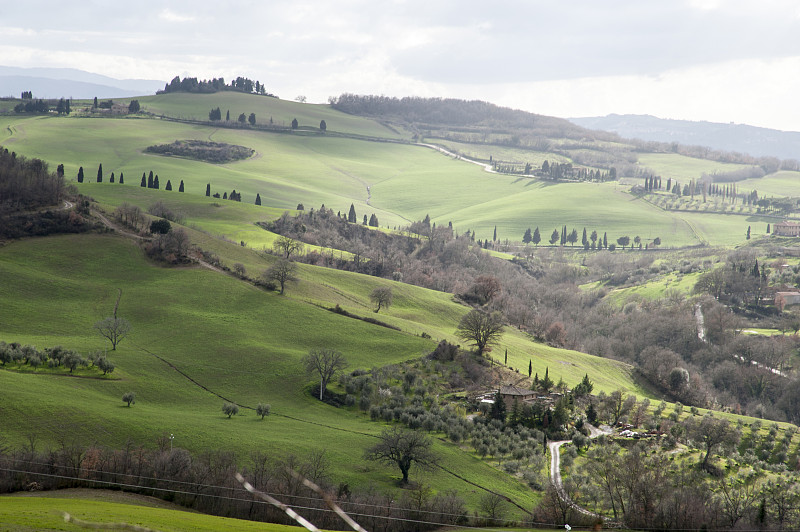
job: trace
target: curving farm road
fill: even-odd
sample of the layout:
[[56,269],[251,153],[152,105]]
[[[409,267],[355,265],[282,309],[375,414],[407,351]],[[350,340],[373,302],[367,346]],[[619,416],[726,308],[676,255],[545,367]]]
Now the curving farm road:
[[[562,480],[560,470],[560,447],[565,444],[570,443],[570,439],[561,441],[553,441],[548,443],[548,448],[551,454],[550,469],[551,482],[555,487],[559,497],[573,508],[573,509],[582,514],[594,517],[603,517],[579,506],[569,498],[563,488]],[[602,435],[607,435],[612,433],[612,429],[604,424],[601,428],[597,428],[587,423],[586,424],[590,431],[590,438],[596,438]]]

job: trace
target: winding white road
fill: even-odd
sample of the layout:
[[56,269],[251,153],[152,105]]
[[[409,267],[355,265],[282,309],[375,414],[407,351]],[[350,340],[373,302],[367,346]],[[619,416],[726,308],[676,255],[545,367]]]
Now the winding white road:
[[[602,518],[604,517],[579,506],[569,498],[564,490],[560,470],[560,447],[565,444],[570,442],[568,439],[561,441],[552,441],[548,443],[548,448],[551,454],[550,469],[551,482],[555,487],[559,497],[579,513],[589,516]],[[596,438],[602,435],[607,435],[612,433],[611,428],[603,424],[599,429],[587,423],[586,424],[590,431],[590,438]]]

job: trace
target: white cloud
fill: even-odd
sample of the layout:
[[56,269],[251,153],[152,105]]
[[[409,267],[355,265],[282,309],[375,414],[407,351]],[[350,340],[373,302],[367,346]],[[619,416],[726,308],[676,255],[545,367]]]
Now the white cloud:
[[191,15],[181,14],[174,11],[168,8],[164,8],[159,13],[159,18],[165,21],[172,22],[182,23],[191,22],[195,21],[195,17]]

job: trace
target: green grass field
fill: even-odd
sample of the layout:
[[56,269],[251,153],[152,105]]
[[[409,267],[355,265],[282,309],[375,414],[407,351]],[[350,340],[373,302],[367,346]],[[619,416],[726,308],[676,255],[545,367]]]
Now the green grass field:
[[67,490],[53,493],[19,496],[0,496],[0,531],[28,532],[51,531],[75,531],[88,529],[79,522],[65,522],[64,513],[68,513],[72,518],[98,526],[123,523],[163,532],[214,532],[222,530],[234,532],[242,531],[291,532],[299,529],[289,526],[256,522],[212,516],[180,510],[159,500],[116,492],[85,490]]
[[674,153],[643,153],[638,155],[638,164],[650,169],[662,177],[665,185],[667,177],[680,180],[682,184],[686,184],[690,179],[699,179],[703,173],[709,174],[734,171],[749,167],[744,165],[725,163],[689,157]]
[[737,185],[740,189],[748,189],[758,191],[760,197],[767,196],[786,196],[795,197],[800,196],[800,172],[788,171],[781,171],[756,179],[750,179],[738,182]]
[[[95,180],[98,164],[102,163],[106,182],[112,172],[125,174],[126,187],[138,187],[142,172],[158,174],[163,188],[170,179],[174,189],[183,179],[187,196],[203,196],[207,182],[219,194],[236,190],[243,195],[243,203],[252,205],[258,192],[264,206],[281,211],[293,209],[301,202],[307,209],[324,205],[345,213],[353,202],[359,218],[375,213],[383,227],[401,226],[429,215],[439,224],[452,222],[457,232],[474,230],[479,238],[488,238],[497,225],[499,238],[519,241],[526,228],[539,226],[544,237],[561,225],[608,233],[613,240],[622,235],[640,235],[644,239],[661,238],[664,246],[683,246],[707,241],[714,245],[744,242],[739,220],[715,220],[708,231],[691,226],[703,225],[674,212],[663,210],[627,194],[627,187],[612,183],[552,183],[526,178],[490,174],[474,165],[451,158],[424,147],[319,135],[300,135],[212,127],[145,118],[22,117],[0,117],[0,144],[25,155],[43,158],[53,165],[64,163],[67,178],[72,180],[82,165],[88,180],[79,189],[111,204],[118,204],[128,194],[105,189],[119,185],[87,183]],[[179,139],[211,140],[252,147],[257,153],[251,159],[223,165],[145,154],[145,147]],[[298,113],[303,109],[315,117],[324,116],[332,130],[339,119],[355,134],[378,135],[380,130],[391,131],[372,121],[346,115],[328,118],[331,113],[340,114],[325,106],[312,106],[255,96],[231,93],[218,96],[231,105],[264,106],[264,112]],[[270,243],[252,224],[255,211],[245,214],[206,217],[205,226],[196,219],[189,220],[215,234],[223,234],[236,242]],[[169,111],[180,117],[196,117],[216,95],[173,94],[143,98],[156,112]],[[710,163],[669,154],[658,154],[646,164],[657,163],[683,168],[688,172],[711,171]],[[166,200],[170,192],[160,191]],[[265,210],[265,218],[275,213]]]

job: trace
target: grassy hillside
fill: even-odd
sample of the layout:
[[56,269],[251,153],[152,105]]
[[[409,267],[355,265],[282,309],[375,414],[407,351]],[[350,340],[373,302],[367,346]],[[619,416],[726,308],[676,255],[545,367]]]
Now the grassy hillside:
[[165,532],[209,532],[223,530],[235,532],[255,531],[286,532],[296,531],[297,527],[262,523],[212,516],[168,508],[159,501],[148,502],[139,497],[119,495],[106,497],[112,500],[101,500],[97,495],[82,489],[76,498],[69,498],[67,493],[58,492],[58,497],[46,496],[12,496],[0,497],[0,529],[24,532],[86,530],[77,522],[65,523],[62,513],[67,512],[72,518],[98,525],[125,524]]
[[[300,283],[284,297],[262,291],[233,278],[199,268],[163,268],[146,262],[138,247],[116,236],[80,235],[18,241],[0,249],[0,276],[16,280],[0,287],[0,297],[6,303],[0,311],[0,338],[43,347],[62,345],[85,353],[109,348],[91,325],[111,312],[121,289],[119,315],[131,321],[134,331],[109,356],[117,367],[107,378],[81,369],[74,376],[41,369],[36,371],[0,370],[0,415],[4,420],[4,435],[9,443],[19,445],[33,432],[44,445],[60,441],[117,447],[129,440],[151,446],[165,433],[175,434],[174,445],[196,451],[213,448],[230,449],[245,457],[254,449],[284,455],[289,451],[301,455],[317,447],[318,440],[326,440],[333,476],[357,486],[370,483],[387,486],[398,473],[378,464],[358,471],[352,468],[383,427],[354,410],[335,409],[312,398],[308,389],[315,379],[306,376],[300,359],[313,347],[332,347],[345,353],[351,368],[368,368],[414,358],[432,349],[434,342],[415,335],[424,331],[436,338],[453,338],[455,326],[465,308],[450,302],[449,295],[395,283],[395,305],[380,318],[404,329],[401,333],[334,314],[303,301],[340,303],[358,314],[369,315],[368,291],[384,280],[367,279],[345,272],[303,266]],[[531,358],[538,373],[549,367],[552,375],[576,384],[587,371],[603,390],[623,389],[642,393],[627,366],[607,360],[533,344],[521,335],[509,333],[506,340],[511,367],[522,367]],[[447,468],[483,485],[497,488],[518,501],[531,503],[536,495],[519,482],[450,444],[436,443]],[[229,420],[221,412],[223,398],[252,408],[261,401],[272,404],[272,415],[263,422],[249,409]],[[465,489],[462,481],[441,471],[421,476],[439,489]],[[137,403],[129,409],[120,399],[128,390],[136,392]]]
[[[217,193],[239,191],[245,203],[252,205],[258,192],[264,206],[280,210],[293,209],[301,202],[307,209],[323,204],[344,213],[353,202],[359,217],[375,213],[382,226],[399,226],[428,215],[439,224],[452,222],[457,231],[475,230],[479,239],[490,237],[497,225],[499,239],[520,240],[526,228],[539,226],[542,232],[564,225],[607,232],[612,241],[625,234],[647,238],[661,237],[664,246],[681,246],[704,242],[727,244],[744,242],[741,220],[715,220],[709,232],[692,226],[694,221],[634,199],[620,184],[555,183],[529,178],[489,174],[479,167],[421,147],[317,135],[308,136],[243,129],[229,129],[143,118],[21,117],[0,117],[0,143],[13,151],[47,160],[53,165],[64,163],[67,179],[73,179],[82,165],[88,180],[80,189],[114,204],[123,200],[110,197],[107,190],[98,191],[93,184],[98,164],[102,163],[106,179],[123,171],[127,187],[138,187],[142,172],[159,174],[162,189],[170,179],[175,189],[183,179],[187,195],[202,197],[209,182]],[[393,136],[392,131],[371,120],[345,115],[325,106],[315,106],[237,93],[211,95],[173,94],[143,98],[153,112],[203,119],[212,100],[235,108],[251,106],[258,116],[268,113],[291,115],[303,113],[314,123],[324,118],[332,131],[340,121],[353,134]],[[244,161],[219,165],[143,153],[146,146],[168,143],[178,139],[212,140],[254,148],[256,155]],[[727,165],[670,154],[641,154],[640,162],[665,175],[675,169],[676,175],[698,177],[701,172],[729,170]],[[268,244],[252,226],[253,213],[207,223],[204,229],[234,240]],[[502,148],[500,155],[514,159],[533,153],[539,159],[563,160],[557,154]],[[485,157],[498,147],[461,144],[460,148]]]

